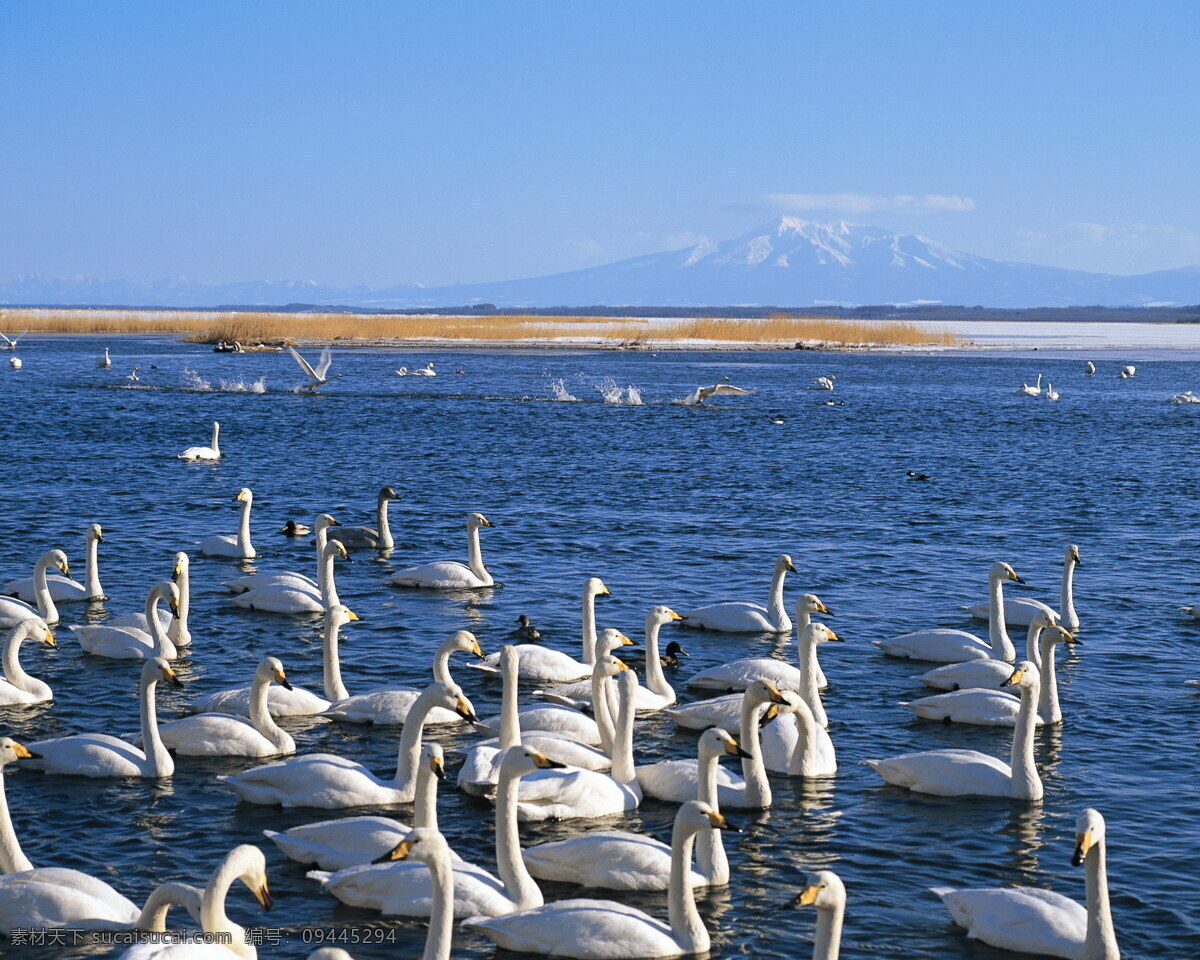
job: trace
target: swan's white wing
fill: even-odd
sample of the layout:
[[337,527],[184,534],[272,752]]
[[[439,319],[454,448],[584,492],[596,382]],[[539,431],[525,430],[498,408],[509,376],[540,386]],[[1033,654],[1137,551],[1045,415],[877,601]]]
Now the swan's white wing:
[[0,333],[0,338],[2,338],[7,345],[13,345],[14,341],[9,339],[6,335]]
[[721,383],[713,386],[713,395],[748,395],[754,392],[728,384]]
[[316,376],[320,379],[324,379],[332,363],[331,347],[327,346],[323,349],[316,371]]
[[371,862],[390,850],[411,832],[411,828],[391,818],[372,816],[361,816],[322,821],[295,827],[282,833],[264,829],[264,835],[273,841],[280,850],[291,859],[304,864],[316,864],[324,870],[337,871],[348,867]]
[[[380,911],[386,916],[429,916],[433,903],[433,891],[428,867],[423,863],[410,861],[394,863],[357,865],[330,875],[318,871],[310,872],[307,877],[321,881],[323,890],[346,904]],[[516,904],[506,895],[502,882],[486,871],[472,864],[460,861],[452,864],[454,893],[454,915],[459,918],[497,915],[510,912]]]
[[612,901],[575,899],[559,901],[537,908],[488,919],[477,917],[463,922],[464,927],[482,933],[502,948],[519,954],[593,958],[600,960],[634,957],[669,957],[681,955],[682,948],[665,924],[634,908]]
[[[671,847],[652,837],[620,830],[593,831],[561,841],[539,844],[521,852],[526,866],[535,878],[602,888],[635,891],[665,891],[668,887],[671,865]],[[694,868],[691,873],[692,886],[705,886],[707,880]]]
[[1084,907],[1072,900],[1053,891],[1019,887],[1005,888],[956,890],[936,887],[933,892],[941,898],[957,924],[965,928],[969,936],[1001,949],[1060,957],[1077,957],[1086,939],[1087,913]]
[[287,349],[289,353],[311,380],[316,381],[320,379],[309,363],[292,347],[288,345]]
[[1008,764],[996,758],[976,751],[951,749],[906,754],[883,760],[863,760],[889,783],[919,792],[943,796],[980,795],[1011,797],[1012,773]]

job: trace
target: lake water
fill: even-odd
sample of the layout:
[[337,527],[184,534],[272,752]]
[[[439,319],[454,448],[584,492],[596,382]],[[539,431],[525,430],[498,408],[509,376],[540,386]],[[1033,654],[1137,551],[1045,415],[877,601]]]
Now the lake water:
[[[680,610],[723,597],[765,600],[773,557],[786,550],[797,562],[786,596],[814,590],[838,616],[831,623],[847,642],[821,648],[839,776],[809,783],[774,776],[775,807],[761,814],[729,813],[746,832],[726,838],[734,882],[698,898],[718,957],[807,957],[815,915],[785,908],[813,868],[837,869],[849,890],[843,957],[996,958],[1006,955],[968,942],[927,887],[1027,883],[1083,899],[1083,870],[1070,866],[1075,815],[1089,805],[1106,814],[1115,921],[1125,958],[1200,957],[1200,922],[1192,895],[1200,871],[1199,700],[1182,682],[1199,674],[1200,628],[1174,609],[1199,597],[1195,519],[1200,407],[1168,404],[1171,394],[1200,387],[1196,358],[1144,353],[1133,381],[1116,377],[1128,354],[1093,354],[1101,372],[1085,379],[1080,360],[1047,356],[517,352],[336,350],[333,371],[347,374],[317,397],[293,392],[301,374],[286,354],[216,355],[207,347],[155,339],[23,339],[21,372],[0,368],[2,490],[0,579],[25,575],[45,548],[64,547],[81,577],[85,523],[102,522],[101,573],[111,615],[140,610],[148,585],[169,575],[174,550],[192,550],[192,648],[178,666],[187,688],[159,692],[162,716],[207,691],[247,681],[261,656],[278,655],[294,681],[320,689],[319,622],[239,610],[217,586],[237,565],[193,552],[203,535],[236,531],[239,487],[253,488],[258,569],[311,569],[310,546],[280,536],[282,522],[328,510],[344,523],[371,522],[375,492],[386,482],[402,497],[392,508],[393,556],[338,565],[340,595],[364,620],[343,632],[343,673],[351,692],[384,683],[422,685],[434,646],[456,628],[473,629],[488,652],[509,641],[516,615],[527,612],[556,648],[577,652],[579,591],[586,576],[601,575],[613,594],[599,603],[599,622],[638,637],[648,607],[664,602]],[[1029,594],[1056,603],[1063,548],[1074,541],[1083,555],[1075,586],[1085,645],[1059,661],[1065,724],[1036,738],[1047,793],[1043,804],[915,797],[887,787],[859,761],[923,748],[968,747],[1008,757],[1008,731],[919,722],[897,703],[929,692],[913,679],[924,666],[886,658],[868,642],[924,626],[968,627],[959,605],[985,598],[987,566],[1002,558],[1035,585]],[[174,779],[161,784],[55,777],[7,768],[7,796],[25,852],[37,866],[75,866],[107,879],[139,904],[157,882],[180,878],[202,885],[221,856],[236,843],[257,843],[266,852],[275,908],[264,916],[242,886],[230,894],[229,915],[281,935],[260,957],[303,958],[305,928],[380,924],[378,916],[339,905],[260,833],[329,817],[325,811],[279,810],[242,804],[213,778],[255,763],[179,759]],[[0,732],[25,742],[71,732],[136,730],[135,665],[85,657],[64,627],[57,652],[25,648],[24,665],[56,690],[52,707],[0,711]],[[426,559],[465,555],[464,517],[480,509],[497,527],[483,532],[484,557],[502,587],[466,599],[393,589],[388,572]],[[395,770],[396,730],[293,722],[299,752],[338,752],[385,774]],[[440,800],[441,827],[464,858],[491,865],[491,807],[452,790],[454,761]],[[672,678],[680,692],[692,671],[744,655],[795,655],[792,641],[684,633],[690,659]],[[655,717],[637,725],[638,760],[694,755],[695,737]],[[386,922],[396,942],[349,947],[356,960],[419,956],[424,922]],[[500,686],[458,663],[455,674],[482,716],[498,711]],[[725,375],[754,395],[718,399],[704,410],[669,403]],[[675,807],[650,801],[621,824],[666,838]],[[186,465],[175,454],[208,439],[211,419],[222,422],[220,464]],[[1063,396],[1057,404],[1015,396],[1016,386],[1045,372]],[[105,956],[111,949],[5,948],[10,958]],[[587,823],[523,826],[525,843],[568,835]],[[492,956],[488,940],[456,935],[455,957]],[[397,378],[392,369],[435,360],[437,379]],[[836,407],[805,385],[824,374],[837,374]],[[664,894],[621,897],[665,918]],[[475,739],[468,730],[434,728],[447,749]],[[605,403],[602,396],[633,385],[643,404]],[[577,888],[544,884],[547,900],[576,895]],[[81,622],[86,608],[65,604],[63,624]],[[93,364],[104,343],[115,356],[110,371]],[[909,468],[932,476],[926,484],[905,479]],[[551,402],[557,388],[581,402]]]

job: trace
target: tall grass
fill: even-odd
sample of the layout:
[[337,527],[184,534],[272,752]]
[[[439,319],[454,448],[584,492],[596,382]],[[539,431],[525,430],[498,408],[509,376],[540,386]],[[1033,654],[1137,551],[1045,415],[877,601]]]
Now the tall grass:
[[816,316],[774,315],[765,319],[732,319],[709,317],[668,321],[607,317],[487,316],[417,316],[386,314],[101,310],[69,309],[7,309],[0,312],[0,327],[62,334],[145,333],[179,334],[196,341],[236,340],[245,343],[276,343],[292,340],[411,340],[444,339],[500,342],[585,338],[633,345],[690,341],[784,345],[800,342],[835,345],[956,345],[955,334],[899,320],[847,320]]

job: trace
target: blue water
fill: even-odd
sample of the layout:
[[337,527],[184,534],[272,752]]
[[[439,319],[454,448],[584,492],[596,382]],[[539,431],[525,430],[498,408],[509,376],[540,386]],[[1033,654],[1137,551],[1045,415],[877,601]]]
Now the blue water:
[[[843,956],[960,959],[1006,955],[967,941],[927,887],[1031,883],[1083,899],[1083,871],[1070,865],[1075,815],[1089,805],[1106,814],[1114,919],[1126,958],[1200,957],[1200,924],[1191,895],[1200,872],[1199,701],[1182,682],[1199,674],[1200,626],[1184,620],[1174,605],[1200,599],[1194,524],[1199,407],[1167,404],[1170,394],[1200,387],[1200,367],[1162,354],[1140,358],[1135,381],[1115,377],[1127,355],[1094,353],[1101,373],[1085,379],[1081,359],[1047,356],[908,356],[801,353],[729,354],[336,350],[333,371],[347,374],[318,397],[292,392],[300,371],[280,354],[225,356],[167,339],[23,339],[24,370],[0,369],[2,488],[0,579],[26,574],[44,549],[65,547],[80,577],[85,523],[104,524],[101,569],[110,615],[140,610],[148,586],[170,574],[172,552],[237,526],[236,490],[251,486],[260,569],[311,569],[310,546],[280,536],[281,523],[329,510],[344,523],[369,522],[380,485],[395,487],[393,556],[338,565],[341,598],[364,618],[343,633],[343,673],[352,692],[382,683],[421,684],[435,644],[458,627],[475,631],[486,651],[507,643],[517,614],[528,613],[555,647],[577,651],[579,591],[586,576],[601,575],[613,593],[600,603],[599,621],[637,637],[652,604],[684,608],[727,596],[764,601],[774,555],[788,550],[798,565],[786,592],[816,591],[833,610],[844,642],[821,648],[839,776],[826,782],[772,778],[776,805],[764,814],[730,813],[746,832],[727,838],[734,883],[699,897],[718,957],[807,957],[814,913],[785,909],[811,869],[836,868],[849,890]],[[256,842],[266,853],[276,907],[265,916],[241,886],[230,894],[229,915],[280,937],[260,957],[306,957],[303,930],[381,925],[394,943],[348,946],[357,960],[419,956],[425,924],[388,920],[337,904],[260,833],[328,817],[324,811],[276,810],[242,804],[213,777],[254,764],[181,758],[171,782],[106,782],[7,769],[7,794],[23,849],[37,866],[75,866],[107,879],[139,904],[157,882],[178,878],[201,884],[232,845]],[[1003,558],[1056,605],[1062,546],[1074,541],[1083,555],[1075,586],[1085,645],[1059,663],[1065,725],[1037,736],[1045,802],[922,799],[887,787],[859,760],[923,748],[969,747],[1008,757],[1009,732],[917,722],[897,702],[928,692],[912,679],[924,667],[883,657],[868,641],[924,626],[967,627],[958,606],[984,597],[987,566]],[[247,681],[261,656],[278,655],[295,681],[320,689],[319,622],[238,610],[217,586],[237,566],[192,554],[192,647],[179,665],[187,688],[159,692],[163,716],[204,692]],[[0,710],[0,731],[25,742],[70,732],[136,730],[136,666],[83,656],[65,628],[57,652],[25,648],[24,665],[56,690],[52,707]],[[478,509],[497,525],[483,532],[484,557],[502,587],[467,598],[398,591],[387,583],[393,568],[465,552],[463,519]],[[296,721],[298,751],[330,751],[394,771],[396,731]],[[440,822],[455,850],[485,865],[491,863],[491,807],[443,787]],[[687,634],[677,690],[692,671],[743,655],[794,656],[792,642]],[[637,725],[639,760],[692,755],[696,738],[652,717]],[[697,410],[668,403],[722,376],[756,392]],[[499,711],[499,685],[458,664],[455,674],[482,716]],[[216,465],[188,465],[174,458],[184,446],[206,442],[215,417],[227,457]],[[675,808],[649,801],[622,825],[666,837]],[[1014,388],[1046,372],[1063,395],[1057,404],[1015,397]],[[111,949],[5,948],[19,959],[111,955]],[[525,842],[569,835],[587,822],[523,827]],[[642,406],[603,403],[602,386],[639,387]],[[838,375],[837,407],[803,385],[830,372]],[[456,935],[455,957],[492,956],[489,941]],[[437,379],[396,378],[390,370],[435,360]],[[471,742],[468,730],[437,727],[435,737],[449,748]],[[665,918],[665,895],[623,898]],[[93,359],[106,342],[115,356],[111,370],[96,370]],[[549,402],[556,378],[581,402]],[[545,884],[547,900],[575,895],[577,888]],[[86,608],[67,605],[63,623],[80,622]],[[908,468],[932,475],[928,484],[905,480]],[[265,393],[238,392],[265,376]]]

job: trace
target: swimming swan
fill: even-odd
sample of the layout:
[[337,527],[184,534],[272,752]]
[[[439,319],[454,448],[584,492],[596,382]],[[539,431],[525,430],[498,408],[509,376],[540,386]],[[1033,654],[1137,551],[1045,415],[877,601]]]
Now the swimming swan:
[[[1037,610],[1052,614],[1071,634],[1079,630],[1079,620],[1073,602],[1073,574],[1076,566],[1081,565],[1079,548],[1072,543],[1064,550],[1064,564],[1060,588],[1060,604],[1061,616],[1044,602],[1028,598],[1004,598],[1004,614],[1007,625],[1028,626]],[[988,620],[989,603],[979,603],[966,608],[974,619]]]
[[149,627],[148,631],[127,621],[125,625],[96,624],[90,625],[73,625],[69,628],[85,654],[116,659],[149,659],[157,656],[169,660],[176,659],[179,654],[158,614],[158,604],[166,599],[173,614],[179,611],[180,590],[172,581],[161,581],[153,586],[146,597],[143,622]]
[[288,807],[299,806],[334,809],[352,806],[388,806],[412,802],[416,789],[416,776],[425,716],[435,705],[454,710],[468,722],[476,719],[470,702],[458,687],[435,682],[425,690],[414,706],[400,740],[396,771],[392,780],[380,779],[361,764],[327,753],[308,754],[252,768],[241,773],[217,777],[246,802]]
[[158,682],[163,681],[177,687],[183,686],[169,664],[162,657],[153,657],[142,666],[140,684],[141,732],[146,751],[141,750],[118,738],[104,734],[84,734],[39,741],[30,745],[31,752],[38,754],[38,758],[27,761],[26,765],[50,773],[101,778],[116,777],[167,778],[174,773],[174,761],[160,738],[156,721],[155,690]]
[[394,547],[394,541],[389,527],[388,510],[390,502],[400,499],[391,486],[384,486],[378,493],[376,511],[377,528],[362,526],[345,526],[338,531],[338,539],[349,549],[368,549],[380,551],[391,551]]
[[765,726],[761,734],[763,762],[769,771],[790,776],[810,778],[835,776],[838,768],[834,746],[828,732],[816,719],[805,698],[793,691],[781,691],[785,704],[772,708],[775,713],[774,719]]
[[1025,887],[978,889],[932,888],[948,909],[955,923],[967,930],[969,937],[1004,950],[1079,960],[1119,960],[1120,954],[1111,913],[1106,866],[1106,828],[1104,819],[1098,811],[1088,808],[1076,819],[1076,838],[1072,863],[1085,869],[1086,907],[1054,891]]
[[[341,525],[330,515],[326,513],[318,516],[314,522],[317,580],[296,571],[264,571],[237,577],[220,585],[233,593],[244,593],[270,584],[289,583],[319,595],[321,590],[320,580],[322,575],[322,553],[328,541],[328,528]],[[287,521],[294,529],[308,531],[307,527]],[[289,526],[285,524],[283,532],[287,533]]]
[[468,565],[455,561],[438,561],[402,570],[392,576],[391,582],[398,586],[449,589],[470,589],[493,586],[494,580],[484,565],[481,554],[479,528],[495,526],[480,513],[473,513],[468,516],[466,526],[468,537]]
[[[950,691],[976,689],[999,690],[1011,675],[1012,665],[1000,660],[984,659],[944,665],[928,671],[917,678],[930,687]],[[1040,637],[1045,628],[1057,621],[1054,615],[1039,611],[1033,618],[1028,629],[1024,657],[1040,667]]]
[[436,375],[433,362],[429,362],[424,368],[415,368],[408,373],[413,376],[418,376],[435,377]]
[[304,584],[286,580],[266,584],[235,595],[232,601],[237,606],[260,611],[289,614],[296,613],[322,613],[339,602],[335,583],[334,562],[336,558],[349,559],[347,550],[338,539],[329,539],[320,552],[320,590],[314,593]]
[[220,459],[222,455],[218,442],[220,425],[218,421],[213,421],[211,442],[210,446],[194,446],[186,448],[177,457],[189,461],[215,461]]
[[817,910],[817,922],[812,956],[813,960],[838,960],[840,948],[846,898],[844,885],[836,873],[825,869],[808,875],[806,886],[790,905],[794,908],[815,906]]
[[1022,661],[1014,670],[1007,685],[1020,688],[1021,706],[1014,733],[1009,764],[974,750],[949,749],[907,754],[884,760],[863,761],[890,784],[917,792],[943,796],[979,796],[1008,797],[1035,802],[1043,798],[1043,786],[1034,761],[1033,740],[1036,706],[1041,686],[1037,669],[1032,662]]
[[253,494],[249,488],[242,488],[233,499],[241,504],[239,527],[237,535],[212,535],[201,541],[200,552],[207,556],[232,558],[245,560],[254,559],[257,555],[251,542],[250,531],[250,513],[253,501]]
[[1041,393],[1042,374],[1038,373],[1036,385],[1032,386],[1024,383],[1015,392],[1019,395],[1034,397],[1038,397]]
[[[103,542],[102,527],[97,523],[91,523],[87,529],[85,541],[85,582],[82,584],[63,574],[47,574],[46,581],[51,598],[57,602],[97,602],[107,599],[100,584],[98,569],[98,544]],[[29,604],[36,603],[37,576],[8,581],[2,591],[9,596],[15,596]]]
[[[178,588],[177,614],[161,607],[157,609],[158,620],[166,631],[167,637],[177,649],[190,645],[192,640],[188,624],[190,608],[190,560],[186,552],[175,553],[172,580]],[[110,627],[133,628],[140,632],[148,642],[153,642],[153,637],[148,625],[147,614],[143,611],[114,617],[104,625]]]
[[4,644],[3,657],[3,677],[0,681],[0,706],[22,705],[47,702],[53,699],[52,689],[43,681],[28,675],[21,666],[19,659],[20,647],[25,640],[33,639],[53,649],[56,645],[55,638],[49,627],[39,618],[32,618],[20,622],[11,629]]
[[50,566],[54,566],[65,576],[69,576],[69,566],[65,552],[55,549],[46,552],[36,561],[33,578],[35,607],[27,603],[12,597],[0,597],[0,628],[10,628],[22,620],[38,617],[52,627],[59,622],[59,613],[49,587],[47,571]]
[[105,347],[103,355],[97,359],[96,364],[97,368],[109,368],[111,365],[111,360],[109,352],[109,348]]
[[748,602],[725,601],[685,611],[681,626],[727,633],[789,633],[793,627],[785,607],[783,597],[784,580],[787,572],[796,572],[791,557],[782,553],[775,562],[768,607]]
[[694,842],[698,834],[714,829],[732,829],[723,816],[705,804],[694,800],[685,803],[676,815],[672,838],[671,880],[669,886],[669,925],[629,906],[612,901],[581,899],[557,901],[543,906],[489,919],[480,917],[464,920],[462,928],[483,934],[505,950],[521,954],[549,955],[590,960],[621,960],[625,958],[667,958],[708,953],[711,939],[696,908],[689,876]]
[[992,658],[1012,662],[1015,658],[1015,649],[1006,631],[1003,592],[1003,580],[1025,583],[1007,563],[997,562],[989,569],[989,642],[985,641],[965,631],[949,629],[931,629],[919,631],[880,641],[870,641],[892,657],[946,663],[962,662],[967,660]]

